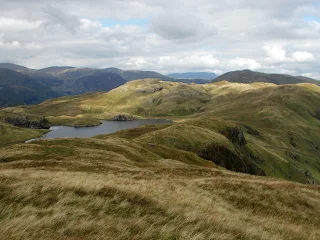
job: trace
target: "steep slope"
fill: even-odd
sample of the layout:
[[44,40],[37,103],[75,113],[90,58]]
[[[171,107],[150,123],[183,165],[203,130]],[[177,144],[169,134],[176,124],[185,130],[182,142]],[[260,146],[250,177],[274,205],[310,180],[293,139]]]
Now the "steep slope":
[[34,79],[39,82],[50,87],[55,90],[59,92],[63,93],[63,95],[72,95],[85,93],[97,91],[108,91],[121,85],[127,82],[123,78],[116,74],[103,71],[103,70],[91,68],[77,68],[71,67],[65,66],[67,67],[50,67],[42,69],[27,73]]
[[212,80],[219,76],[214,73],[210,72],[186,72],[184,73],[176,73],[168,74],[167,76],[171,78],[178,79],[201,79]]
[[0,107],[9,106],[28,104],[36,104],[50,98],[56,98],[62,95],[54,91],[48,87],[38,82],[27,76],[9,69],[0,68]]
[[13,70],[14,71],[24,73],[28,72],[32,72],[33,70],[23,66],[11,63],[0,63],[0,68],[4,68]]
[[247,83],[262,82],[278,84],[291,84],[302,83],[306,82],[318,84],[320,83],[316,80],[304,77],[298,76],[294,76],[282,74],[269,74],[257,72],[255,72],[248,70],[244,70],[240,71],[234,71],[226,73],[214,79],[214,82],[225,81],[241,83]]
[[319,138],[320,126],[319,108],[320,98],[320,87],[312,84],[284,85],[278,85],[265,83],[243,84],[225,82],[203,85],[193,85],[155,80],[150,79],[130,82],[107,93],[97,93],[83,96],[63,98],[47,101],[31,108],[33,112],[47,116],[53,122],[66,121],[77,121],[82,118],[89,119],[111,119],[115,114],[123,113],[145,117],[161,117],[170,118],[179,122],[169,129],[156,132],[140,140],[194,153],[201,157],[212,161],[229,169],[242,172],[272,176],[303,182],[320,182],[320,142]]
[[113,73],[98,72],[88,76],[82,77],[74,81],[73,82],[70,87],[72,90],[74,94],[81,94],[90,92],[101,91],[109,91],[122,85],[126,83],[127,82],[123,78],[118,75]]
[[163,80],[169,81],[172,79],[159,73],[151,71],[147,71],[129,70],[123,70],[115,68],[106,68],[105,71],[112,72],[117,74],[124,78],[125,80],[130,81],[134,80],[151,78],[155,78]]
[[49,67],[37,70],[37,72],[46,74],[58,77],[60,76],[62,72],[70,70],[75,69],[74,67],[66,66],[51,66],[53,67]]

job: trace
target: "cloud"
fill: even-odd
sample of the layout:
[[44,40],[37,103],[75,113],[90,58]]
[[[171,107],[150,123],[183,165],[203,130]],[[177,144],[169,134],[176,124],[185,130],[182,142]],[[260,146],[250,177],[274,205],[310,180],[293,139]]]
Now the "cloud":
[[297,51],[292,54],[292,56],[288,56],[287,51],[281,48],[282,47],[272,46],[264,46],[264,50],[266,51],[267,57],[268,58],[266,58],[268,62],[277,63],[288,63],[292,62],[305,63],[311,62],[315,60],[315,58],[312,53],[305,51]]
[[315,58],[312,53],[310,53],[305,51],[299,52],[300,51],[296,52],[295,52],[292,56],[295,61],[300,62],[311,62],[315,60]]
[[166,11],[165,13],[156,17],[152,21],[151,26],[151,30],[160,36],[166,39],[173,40],[193,40],[197,39],[198,41],[205,37],[210,37],[216,35],[217,31],[216,31],[215,27],[210,24],[205,24],[198,16],[178,13],[173,12],[168,14]]
[[[317,76],[319,69],[320,45],[320,23],[312,19],[306,20],[306,16],[320,17],[316,0],[289,0],[277,1],[263,0],[259,1],[247,0],[228,1],[222,0],[184,0],[141,0],[137,1],[125,0],[118,1],[108,0],[97,0],[94,4],[86,0],[41,0],[11,0],[1,2],[0,33],[0,62],[9,61],[35,68],[46,67],[52,65],[65,65],[97,67],[106,67],[111,66],[128,69],[143,69],[163,72],[204,70],[222,72],[246,68],[254,70],[292,73],[298,75]],[[131,20],[133,19],[148,19],[143,24]],[[107,24],[102,19],[108,19],[115,24]],[[122,22],[131,24],[116,24]]]
[[20,19],[14,18],[10,18],[0,17],[0,31],[12,32],[13,31],[31,30],[38,27],[41,23],[41,21],[31,21]]
[[80,19],[77,16],[73,14],[68,14],[66,13],[60,9],[51,6],[47,6],[43,8],[42,7],[43,12],[47,14],[47,18],[48,17],[44,23],[48,28],[56,27],[57,26],[63,28],[73,34],[75,34],[78,28],[80,27],[81,23]]
[[286,51],[280,47],[276,46],[264,46],[264,50],[266,51],[267,59],[266,57],[267,61],[272,62],[288,62],[292,60],[286,56]]
[[253,70],[262,68],[262,65],[258,63],[258,62],[253,59],[251,59],[236,57],[238,58],[230,60],[229,64],[233,67],[237,69],[240,67],[241,68],[249,69]]

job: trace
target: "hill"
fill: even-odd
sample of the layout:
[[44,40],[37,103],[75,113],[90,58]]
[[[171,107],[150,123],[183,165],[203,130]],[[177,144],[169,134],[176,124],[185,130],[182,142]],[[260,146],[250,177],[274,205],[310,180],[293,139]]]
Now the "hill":
[[0,63],[0,68],[4,68],[19,72],[25,72],[23,73],[35,71],[32,69],[30,69],[26,67],[19,65],[11,63]]
[[[202,85],[160,81],[150,79],[129,82],[107,93],[93,93],[77,96],[70,96],[46,101],[39,105],[0,110],[0,206],[3,210],[0,215],[0,235],[7,239],[182,239],[318,239],[320,235],[320,222],[318,214],[320,210],[320,189],[318,185],[308,185],[299,183],[320,184],[319,169],[320,87],[314,84],[278,85],[267,83],[244,84],[224,82]],[[152,118],[161,117],[173,119],[174,123],[159,125],[149,125],[91,138],[45,140],[34,141],[26,144],[17,142],[42,134],[45,130],[16,127],[2,119],[22,117],[31,121],[41,121],[43,114],[53,123],[61,119],[70,124],[72,121],[106,119],[118,113],[123,113]],[[296,181],[289,182],[278,178]]]
[[304,82],[310,83],[319,84],[320,82],[316,80],[304,77],[298,76],[294,76],[282,74],[269,74],[251,71],[249,70],[244,70],[240,71],[234,71],[226,73],[214,79],[214,82],[225,81],[241,83],[247,83],[262,82],[278,84],[278,85],[283,84],[289,84],[306,83]]
[[202,79],[211,80],[215,79],[218,75],[214,74],[216,73],[208,72],[187,72],[183,73],[172,73],[167,75],[168,77],[176,79]]
[[56,98],[62,95],[54,91],[48,87],[34,80],[28,76],[22,74],[9,69],[0,68],[0,107],[29,104],[36,104],[41,102],[49,98]]
[[98,68],[78,68],[67,66],[57,66],[49,67],[37,70],[35,69],[31,69],[18,65],[10,63],[0,63],[0,68],[7,68],[29,76],[34,80],[58,92],[62,95],[73,95],[81,93],[85,93],[99,91],[107,91],[113,88],[121,85],[128,81],[139,79],[156,78],[167,81],[174,80],[156,72],[148,71],[123,70],[116,68],[96,69]]
[[129,81],[141,79],[156,78],[162,80],[169,81],[173,78],[168,77],[156,72],[150,71],[129,70],[123,70],[115,68],[106,68],[105,71],[112,72],[117,74],[124,78],[125,80]]
[[109,91],[122,85],[126,83],[127,82],[123,78],[116,74],[112,73],[101,72],[97,72],[90,75],[82,77],[78,79],[73,81],[70,87],[70,90],[75,94],[81,94],[90,92],[101,91]]
[[[116,74],[97,69],[85,68],[61,67],[53,67],[37,70],[31,69],[13,64],[0,64],[0,67],[8,67],[12,70],[10,75],[12,75],[7,84],[2,86],[3,91],[7,91],[9,97],[10,94],[10,98],[2,98],[2,106],[12,106],[22,104],[34,104],[50,98],[66,95],[72,95],[100,91],[108,91],[127,82],[123,78]],[[27,77],[28,76],[34,84],[42,87],[43,89],[42,94],[41,92],[42,97],[33,101],[29,100],[29,92],[19,92],[19,97],[16,97],[13,93],[12,87],[16,84],[10,79],[17,77],[20,73]],[[27,99],[24,101],[18,100],[20,99]],[[15,77],[13,77],[14,71],[15,73]]]
[[55,100],[50,100],[29,109],[33,112],[45,116],[54,123],[72,124],[82,119],[97,121],[97,119],[110,119],[115,115],[121,113],[143,117],[154,118],[160,117],[173,119],[178,122],[169,129],[149,133],[139,140],[181,150],[189,151],[228,169],[248,173],[278,177],[301,182],[320,182],[319,148],[320,144],[318,133],[320,129],[319,105],[320,99],[320,87],[312,84],[284,85],[279,85],[265,83],[243,84],[224,82],[202,85],[193,85],[155,80],[149,79],[129,82],[122,86],[107,93],[97,93],[74,97],[66,97]]

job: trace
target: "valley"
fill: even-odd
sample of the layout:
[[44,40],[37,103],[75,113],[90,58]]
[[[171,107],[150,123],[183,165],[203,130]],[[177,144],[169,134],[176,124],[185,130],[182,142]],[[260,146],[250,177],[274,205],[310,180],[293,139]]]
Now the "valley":
[[1,0],[0,33],[0,240],[320,240],[320,7],[319,0],[298,1],[242,0],[161,1],[157,0],[85,1],[73,0],[41,1]]
[[[109,239],[317,239],[320,235],[320,222],[318,214],[320,210],[320,142],[319,138],[320,122],[319,117],[320,87],[309,82],[291,85],[278,85],[271,83],[233,83],[225,81],[207,84],[189,84],[151,79],[130,81],[108,92],[89,93],[76,96],[65,96],[45,101],[38,105],[11,107],[0,110],[0,157],[1,187],[0,204],[4,210],[0,216],[0,235],[14,239],[25,237],[29,239]],[[58,125],[82,127],[100,125],[102,120],[120,119],[119,114],[128,119],[171,119],[171,123],[151,124],[107,134],[102,133],[90,138],[68,138],[46,139],[23,143],[27,139],[39,137],[48,131],[46,121],[51,125]]]

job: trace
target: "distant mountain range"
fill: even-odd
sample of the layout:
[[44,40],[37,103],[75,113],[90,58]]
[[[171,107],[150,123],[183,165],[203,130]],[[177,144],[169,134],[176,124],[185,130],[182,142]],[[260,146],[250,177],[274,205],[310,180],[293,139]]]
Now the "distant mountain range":
[[226,73],[214,79],[213,82],[226,81],[240,83],[249,83],[260,82],[273,83],[278,85],[283,84],[291,84],[304,83],[308,82],[309,83],[320,84],[320,81],[318,81],[314,79],[309,78],[300,76],[294,76],[283,74],[271,74],[256,72],[249,70],[243,70],[241,71],[234,71]]
[[50,98],[54,98],[64,95],[60,93],[53,90],[49,87],[41,83],[36,81],[28,76],[12,70],[4,68],[0,68],[0,107],[12,106],[26,104],[36,104]]
[[218,75],[214,74],[216,73],[208,72],[186,72],[184,73],[176,73],[168,74],[167,76],[171,78],[178,79],[202,79],[211,80],[215,79]]
[[99,91],[109,91],[122,85],[129,81],[140,79],[147,79],[154,78],[166,81],[203,84],[225,80],[232,82],[248,83],[257,82],[268,82],[278,84],[292,84],[306,82],[314,83],[318,84],[319,82],[313,79],[280,74],[269,74],[254,72],[247,70],[230,72],[217,77],[215,73],[201,72],[197,73],[191,72],[186,73],[170,74],[166,76],[156,72],[148,71],[123,70],[116,68],[94,69],[96,68],[77,68],[68,66],[50,67],[37,70],[9,63],[0,63],[0,107],[28,104],[36,104],[48,99],[66,95],[73,95]]

